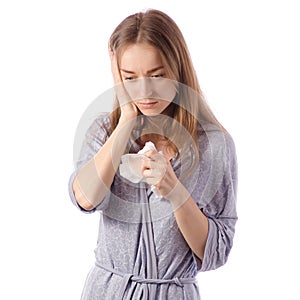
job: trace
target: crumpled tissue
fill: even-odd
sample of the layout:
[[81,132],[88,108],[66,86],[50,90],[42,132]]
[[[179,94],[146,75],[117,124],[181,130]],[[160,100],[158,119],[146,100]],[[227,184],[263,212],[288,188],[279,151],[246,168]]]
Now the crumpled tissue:
[[[133,183],[146,182],[146,181],[142,173],[141,165],[143,160],[148,159],[150,159],[144,155],[144,153],[150,150],[156,150],[156,148],[154,144],[150,141],[146,142],[144,147],[138,153],[134,154],[128,154],[122,155],[121,160],[121,162],[119,166],[120,175]],[[161,198],[161,197],[154,186],[151,186],[151,189],[154,193],[157,198]],[[162,155],[161,151],[157,153],[159,153]]]

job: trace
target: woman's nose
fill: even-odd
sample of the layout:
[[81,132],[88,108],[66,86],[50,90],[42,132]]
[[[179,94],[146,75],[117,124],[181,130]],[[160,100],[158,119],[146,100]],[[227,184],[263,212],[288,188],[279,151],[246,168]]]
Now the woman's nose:
[[151,78],[143,78],[139,80],[139,85],[140,97],[143,98],[149,98],[153,96],[153,89],[152,85]]
[[125,82],[125,86],[128,93],[131,99],[134,100],[145,99],[154,97],[153,87],[153,83],[151,82],[151,78],[141,78]]

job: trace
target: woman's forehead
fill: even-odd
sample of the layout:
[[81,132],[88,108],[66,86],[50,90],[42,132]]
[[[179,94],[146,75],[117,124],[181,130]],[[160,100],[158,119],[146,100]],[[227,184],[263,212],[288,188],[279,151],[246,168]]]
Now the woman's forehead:
[[148,44],[142,43],[133,44],[128,46],[124,49],[120,55],[120,68],[124,70],[131,71],[137,71],[138,69],[142,69],[147,72],[163,67],[163,64],[159,50],[153,46]]

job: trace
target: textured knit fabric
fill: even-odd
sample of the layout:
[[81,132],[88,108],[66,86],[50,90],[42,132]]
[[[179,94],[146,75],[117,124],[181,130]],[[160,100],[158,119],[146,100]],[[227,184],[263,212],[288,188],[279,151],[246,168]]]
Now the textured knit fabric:
[[[133,183],[121,177],[118,170],[109,192],[101,204],[90,211],[83,210],[77,203],[73,193],[72,184],[77,171],[73,173],[70,179],[69,188],[70,196],[73,202],[78,208],[87,213],[98,212],[100,217],[98,239],[95,251],[95,265],[88,274],[82,294],[82,300],[145,299],[165,300],[200,299],[199,287],[196,278],[197,272],[215,269],[221,266],[226,262],[233,243],[234,231],[237,218],[236,208],[237,165],[234,144],[230,135],[219,130],[208,128],[199,138],[200,160],[194,165],[187,179],[182,179],[184,184],[199,207],[209,220],[209,231],[203,260],[199,259],[191,250],[182,235],[177,225],[171,205],[165,198],[157,200],[146,183]],[[110,123],[109,114],[103,114],[96,119],[87,131],[77,166],[78,170],[96,154],[108,138]],[[185,163],[180,161],[180,155],[170,161],[176,174],[180,179]],[[136,153],[140,148],[136,144]]]

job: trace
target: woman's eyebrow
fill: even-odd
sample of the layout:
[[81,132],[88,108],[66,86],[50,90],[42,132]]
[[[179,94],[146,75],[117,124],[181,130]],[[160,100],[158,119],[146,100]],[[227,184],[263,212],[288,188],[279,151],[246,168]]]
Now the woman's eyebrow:
[[134,74],[135,72],[124,69],[121,69],[119,70],[125,73],[127,73]]
[[[164,68],[163,66],[160,66],[156,67],[147,71],[147,74],[152,73],[159,70]],[[120,71],[125,72],[123,73],[135,74],[135,72],[130,70],[122,69],[121,67]]]
[[147,70],[148,75],[150,73],[152,73],[159,70],[165,68],[162,66],[158,66],[158,67],[151,69],[148,71]]

